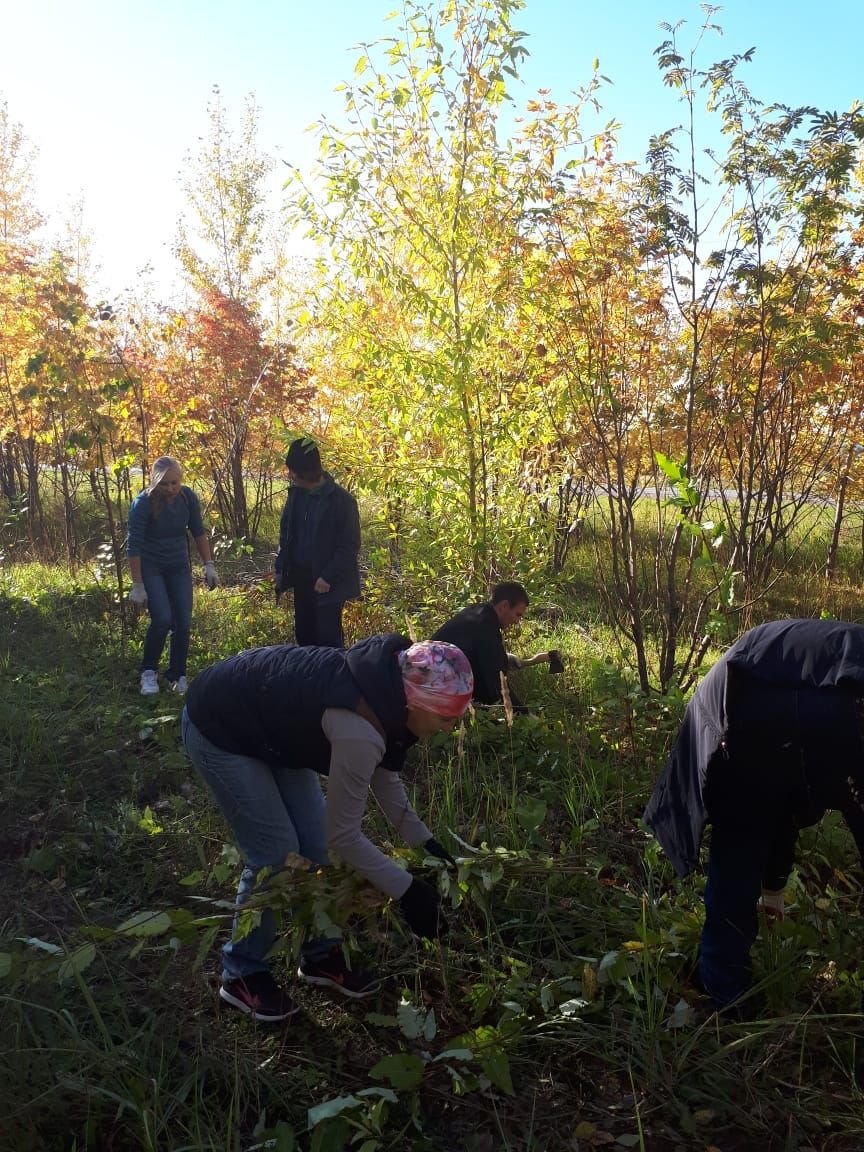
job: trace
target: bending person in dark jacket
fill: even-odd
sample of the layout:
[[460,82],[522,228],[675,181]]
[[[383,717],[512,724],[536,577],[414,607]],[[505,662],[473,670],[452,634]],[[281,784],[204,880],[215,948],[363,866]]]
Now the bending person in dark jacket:
[[291,442],[286,458],[291,484],[280,522],[279,548],[275,563],[276,599],[291,587],[294,593],[295,640],[298,645],[314,645],[343,648],[342,615],[344,603],[361,595],[358,561],[360,542],[360,527],[358,507],[355,498],[323,471],[319,450],[311,439],[304,437]]
[[712,824],[699,965],[702,986],[718,1005],[726,1006],[746,992],[751,982],[750,950],[757,934],[760,893],[766,914],[782,917],[784,889],[792,867],[799,828],[815,824],[829,808],[841,811],[864,860],[864,749],[860,725],[864,678],[864,626],[821,620],[791,620],[768,623],[748,631],[721,657],[698,687],[688,705],[680,732],[643,816],[681,876],[696,868],[705,823]]
[[[433,634],[433,639],[457,645],[469,659],[474,677],[474,700],[480,704],[489,705],[502,703],[502,675],[506,680],[508,672],[550,660],[550,652],[539,653],[530,658],[520,658],[506,650],[502,633],[520,623],[528,607],[528,594],[524,587],[516,582],[499,583],[493,590],[490,601],[469,606],[461,610]],[[508,691],[514,711],[527,712],[526,708],[512,690],[508,682]]]
[[[470,702],[473,682],[466,656],[453,646],[430,642],[415,644],[396,634],[371,637],[344,652],[322,647],[275,646],[246,651],[207,668],[193,680],[181,721],[186,751],[214,795],[238,842],[245,864],[236,898],[239,906],[249,897],[261,868],[279,869],[292,853],[324,866],[330,850],[398,904],[411,929],[419,936],[434,937],[446,930],[437,890],[398,866],[364,836],[361,825],[370,790],[403,841],[444,859],[448,856],[413,810],[399,775],[408,746],[439,731],[451,731]],[[272,979],[266,957],[275,940],[275,917],[265,908],[258,927],[224,946],[221,999],[261,1020],[282,1020],[297,1010],[292,1000]],[[329,939],[305,945],[297,974],[309,982],[333,987],[347,996],[362,997],[373,993],[380,982],[346,967],[341,949]],[[329,775],[326,814],[319,774]]]

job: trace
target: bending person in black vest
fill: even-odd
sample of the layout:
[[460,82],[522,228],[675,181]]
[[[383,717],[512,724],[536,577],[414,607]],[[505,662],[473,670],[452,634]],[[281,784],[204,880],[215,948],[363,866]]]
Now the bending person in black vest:
[[[245,865],[236,897],[239,906],[249,897],[261,868],[280,869],[289,855],[298,854],[319,865],[327,865],[330,851],[398,903],[409,926],[419,937],[434,938],[446,930],[437,889],[412,876],[377,848],[363,833],[362,821],[370,791],[403,841],[442,858],[449,858],[411,806],[399,773],[410,745],[437,732],[451,731],[470,703],[473,682],[467,658],[451,645],[429,642],[417,644],[395,634],[370,637],[344,652],[322,647],[275,646],[246,651],[207,668],[193,680],[182,719],[183,739],[188,755],[211,790],[237,840]],[[282,1020],[297,1010],[293,1001],[273,980],[266,957],[275,940],[275,917],[265,908],[259,926],[224,946],[221,999],[262,1021]],[[362,971],[347,969],[340,946],[331,939],[305,944],[297,975],[309,982],[328,986],[355,998],[372,994],[380,983]],[[326,808],[318,774],[329,775]]]
[[343,648],[342,617],[344,602],[359,597],[361,591],[358,563],[360,528],[358,506],[353,496],[322,469],[319,450],[311,439],[304,437],[291,442],[286,458],[291,484],[280,522],[279,548],[275,562],[276,599],[290,588],[294,594],[295,639],[297,644]]
[[727,1006],[748,991],[751,983],[751,948],[757,934],[759,898],[767,915],[783,917],[783,891],[792,867],[799,828],[815,824],[829,808],[841,811],[864,859],[864,746],[860,727],[864,677],[864,626],[821,620],[776,621],[749,630],[721,657],[698,687],[688,705],[679,735],[645,812],[644,818],[682,877],[696,868],[705,824],[711,824],[704,926],[700,945],[699,974],[703,988],[719,1006]]

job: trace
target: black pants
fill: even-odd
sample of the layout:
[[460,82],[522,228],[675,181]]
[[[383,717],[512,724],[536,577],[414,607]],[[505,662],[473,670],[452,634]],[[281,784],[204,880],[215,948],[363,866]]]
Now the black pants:
[[321,646],[341,649],[345,647],[342,621],[343,601],[327,602],[322,603],[322,596],[314,591],[314,582],[304,581],[295,584],[294,592],[295,642],[302,646]]
[[791,871],[799,828],[816,822],[827,808],[847,809],[846,775],[862,756],[854,699],[841,691],[785,688],[729,677],[726,687],[728,738],[726,751],[716,754],[709,767],[704,796],[712,828],[705,898],[706,917],[700,946],[700,973],[703,985],[716,1002],[725,1005],[744,993],[751,983],[751,948],[758,931],[757,903],[761,890],[783,888]]

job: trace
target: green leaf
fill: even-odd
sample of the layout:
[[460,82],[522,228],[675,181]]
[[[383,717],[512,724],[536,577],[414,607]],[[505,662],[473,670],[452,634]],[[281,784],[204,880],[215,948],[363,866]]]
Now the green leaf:
[[422,1032],[424,1021],[424,1014],[407,1000],[401,998],[397,1011],[397,1017],[400,1029],[407,1039],[418,1039]]
[[598,981],[602,984],[608,982],[612,977],[614,969],[619,957],[619,952],[616,950],[611,950],[605,954],[601,960],[597,970]]
[[161,935],[172,928],[172,921],[166,912],[141,911],[126,920],[118,927],[117,931],[133,936],[156,936]]
[[96,955],[96,948],[94,942],[88,942],[77,949],[63,962],[58,971],[58,982],[63,983],[70,979],[90,966]]
[[687,1026],[691,1021],[693,1017],[692,1010],[686,1000],[681,998],[676,1005],[666,1023],[667,1028],[673,1030],[679,1029]]
[[399,1022],[395,1016],[371,1012],[366,1014],[365,1018],[365,1022],[379,1027],[394,1028],[398,1026]]
[[509,1095],[514,1095],[508,1057],[502,1048],[490,1048],[477,1054],[483,1071],[492,1084]]
[[528,798],[516,807],[517,818],[522,827],[527,831],[532,833],[537,831],[545,818],[547,813],[547,802],[542,799]]
[[309,1109],[307,1116],[309,1128],[313,1128],[325,1121],[333,1118],[348,1110],[355,1109],[362,1106],[362,1101],[356,1095],[348,1095],[333,1098]]
[[671,483],[676,485],[681,483],[685,479],[685,475],[682,466],[672,460],[659,451],[655,451],[654,455],[658,466],[666,477]]
[[370,1087],[358,1091],[357,1096],[362,1098],[369,1097],[376,1097],[387,1102],[394,1103],[398,1103],[398,1097],[392,1090],[387,1088]]
[[158,824],[151,809],[148,805],[144,811],[142,818],[138,822],[139,827],[151,835],[157,835],[163,832],[163,828]]
[[425,1065],[420,1057],[409,1053],[400,1053],[385,1057],[370,1069],[369,1075],[376,1079],[384,1079],[390,1082],[394,1088],[401,1090],[410,1090],[418,1086],[422,1080]]
[[437,1024],[434,1009],[430,1009],[423,1024],[422,1033],[423,1038],[427,1043],[431,1043],[434,1039],[437,1033]]
[[474,1058],[474,1054],[469,1048],[454,1048],[445,1050],[438,1054],[433,1058],[433,1062],[448,1060],[459,1062],[471,1062]]

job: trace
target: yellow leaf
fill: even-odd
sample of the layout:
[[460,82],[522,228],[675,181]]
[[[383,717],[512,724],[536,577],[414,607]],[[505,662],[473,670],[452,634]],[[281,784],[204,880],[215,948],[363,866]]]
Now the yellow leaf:
[[597,975],[594,969],[590,964],[586,963],[583,967],[582,980],[582,997],[590,1002],[596,999],[598,990],[598,982]]

